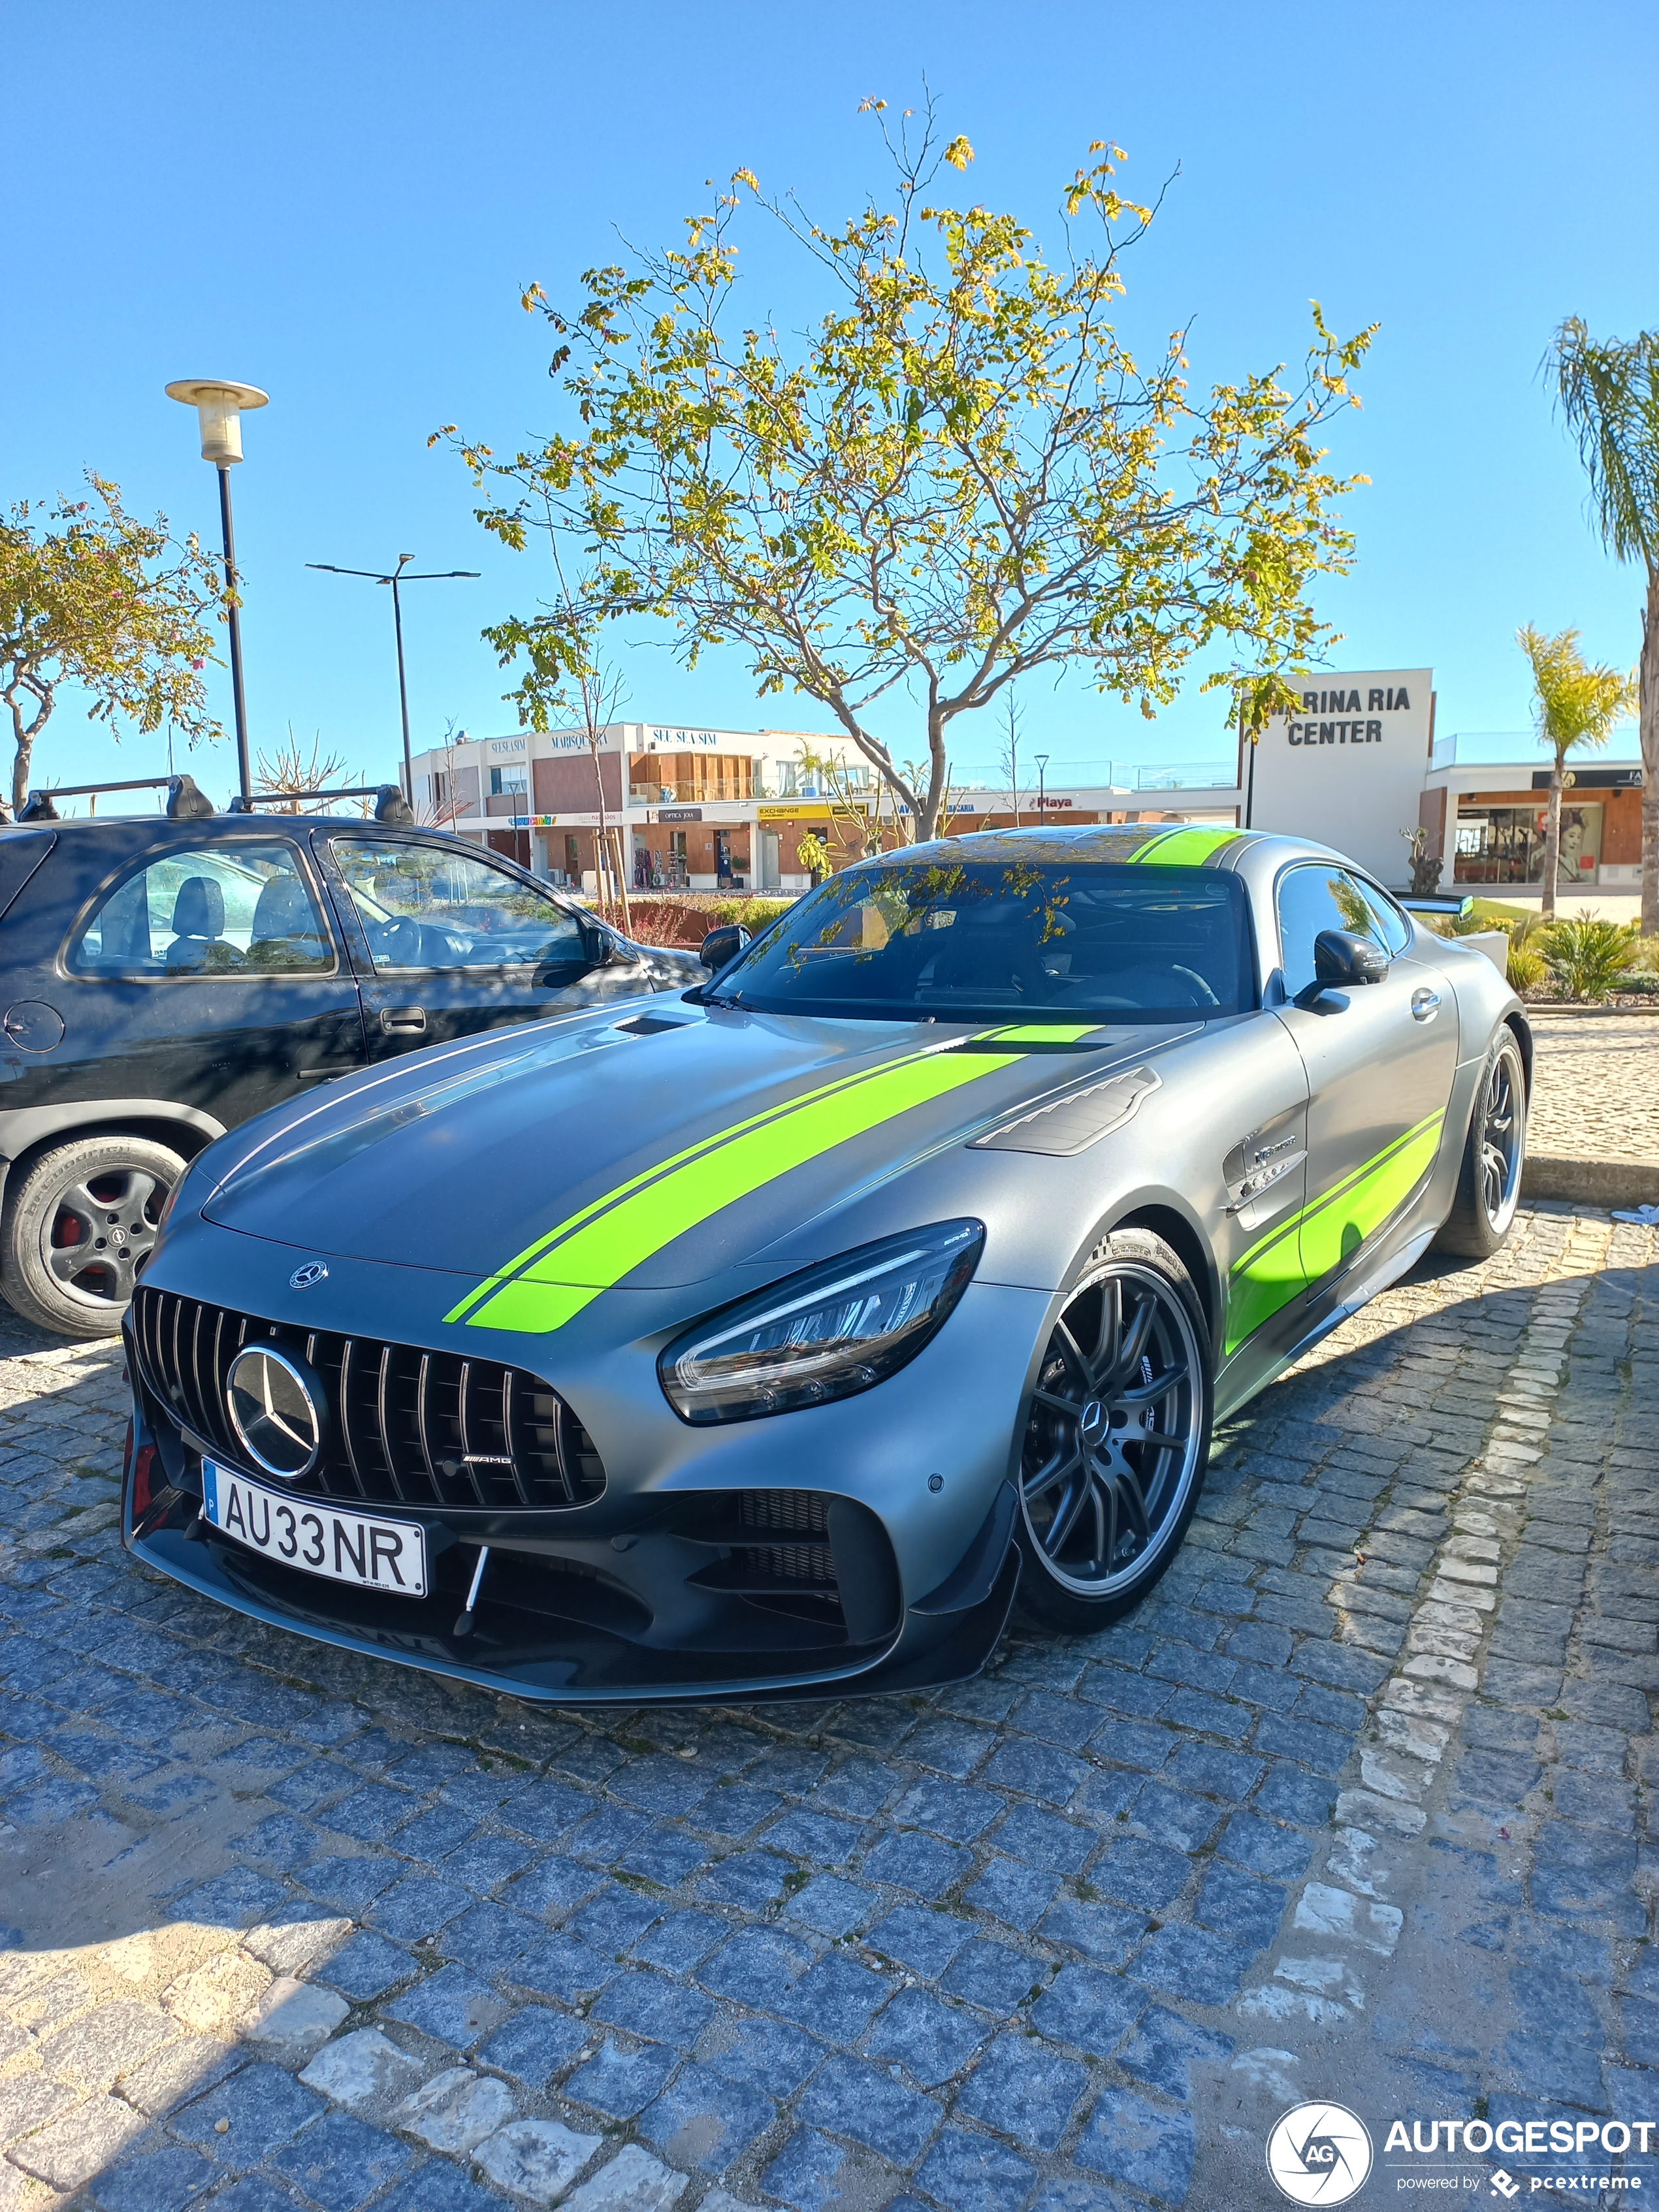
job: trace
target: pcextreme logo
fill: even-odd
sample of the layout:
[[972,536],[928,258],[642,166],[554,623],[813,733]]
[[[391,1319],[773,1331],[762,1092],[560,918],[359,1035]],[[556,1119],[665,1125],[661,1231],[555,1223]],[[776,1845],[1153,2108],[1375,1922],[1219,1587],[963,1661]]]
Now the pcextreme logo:
[[1279,2118],[1267,2141],[1267,2162],[1270,2176],[1285,2197],[1297,2205],[1339,2205],[1354,2196],[1369,2177],[1373,2161],[1372,2143],[1364,2123],[1346,2107],[1329,2102],[1310,2102],[1291,2109]]

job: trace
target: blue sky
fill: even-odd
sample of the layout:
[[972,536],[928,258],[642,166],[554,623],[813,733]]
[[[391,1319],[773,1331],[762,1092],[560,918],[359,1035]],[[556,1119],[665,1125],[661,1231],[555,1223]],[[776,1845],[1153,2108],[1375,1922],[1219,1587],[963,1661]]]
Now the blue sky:
[[[973,191],[1053,236],[1059,191],[1091,138],[1111,136],[1128,150],[1126,187],[1149,194],[1178,168],[1154,235],[1132,262],[1125,327],[1152,339],[1190,317],[1198,381],[1298,357],[1315,295],[1335,328],[1382,325],[1334,458],[1374,479],[1348,503],[1359,560],[1317,593],[1344,667],[1433,665],[1441,732],[1523,727],[1528,700],[1515,626],[1581,624],[1589,650],[1628,665],[1638,650],[1638,580],[1607,560],[1584,523],[1583,480],[1536,373],[1552,328],[1568,312],[1612,334],[1659,323],[1651,241],[1659,147],[1651,123],[1659,15],[1644,0],[1321,5],[911,4],[619,6],[258,0],[245,8],[83,3],[14,12],[7,37],[14,125],[6,223],[11,337],[0,353],[0,497],[71,489],[86,465],[119,480],[131,503],[213,533],[213,478],[166,380],[221,374],[268,387],[234,483],[253,743],[317,735],[375,780],[391,774],[398,739],[387,593],[306,570],[307,561],[482,569],[479,582],[422,586],[407,599],[416,744],[455,721],[477,735],[514,726],[481,626],[544,588],[537,562],[496,550],[473,522],[465,472],[425,439],[448,419],[504,447],[552,420],[544,331],[517,304],[532,277],[556,301],[625,237],[665,244],[712,178],[744,163],[823,216],[844,214],[884,173],[861,96],[911,105],[928,82],[945,125],[974,143]],[[1153,725],[1079,684],[1029,690],[1025,742],[1066,758],[1179,763],[1225,754],[1215,696],[1189,690]],[[722,656],[688,677],[666,650],[641,645],[627,663],[629,719],[827,726],[811,702],[757,702],[741,660]],[[161,739],[111,742],[65,697],[36,767],[56,781],[164,769]],[[757,311],[804,321],[814,302],[754,223],[749,263]],[[210,789],[228,787],[229,747],[191,763]],[[964,764],[996,756],[990,727],[957,746]],[[215,670],[216,703],[229,724],[228,679]]]

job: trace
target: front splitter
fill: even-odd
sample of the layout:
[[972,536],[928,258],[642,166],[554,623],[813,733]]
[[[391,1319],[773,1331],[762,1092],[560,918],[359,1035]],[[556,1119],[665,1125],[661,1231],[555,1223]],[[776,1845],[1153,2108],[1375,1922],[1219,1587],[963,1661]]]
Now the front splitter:
[[[136,1532],[124,1500],[123,1541],[134,1555],[167,1577],[252,1619],[359,1656],[469,1682],[496,1693],[561,1706],[663,1704],[743,1704],[907,1692],[967,1679],[979,1672],[1002,1634],[1018,1582],[1021,1553],[1012,1545],[987,1599],[963,1613],[941,1616],[908,1613],[888,1644],[820,1660],[796,1650],[781,1665],[781,1655],[657,1648],[580,1623],[549,1620],[544,1635],[509,1644],[491,1641],[489,1607],[481,1605],[476,1631],[464,1638],[453,1635],[454,1599],[441,1590],[425,1601],[380,1599],[356,1621],[343,1621],[323,1610],[324,1590],[339,1602],[337,1586],[276,1568],[209,1529],[188,1492],[162,1495]],[[403,1619],[375,1617],[396,1607]]]

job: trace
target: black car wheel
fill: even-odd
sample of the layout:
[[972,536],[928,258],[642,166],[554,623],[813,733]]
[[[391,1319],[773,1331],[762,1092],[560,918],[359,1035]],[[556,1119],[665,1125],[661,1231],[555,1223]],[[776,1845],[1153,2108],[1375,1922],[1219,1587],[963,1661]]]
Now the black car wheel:
[[1027,1565],[1022,1593],[1032,1611],[1059,1627],[1097,1629],[1132,1608],[1165,1571],[1178,1548],[1196,1504],[1209,1449],[1212,1399],[1206,1332],[1190,1277],[1172,1248],[1146,1231],[1123,1231],[1105,1238],[1055,1324],[1042,1364],[1023,1442],[1020,1484]]
[[1527,1091],[1523,1058],[1515,1033],[1506,1025],[1500,1030],[1489,1052],[1476,1094],[1453,1204],[1436,1241],[1439,1250],[1478,1260],[1491,1256],[1507,1238],[1517,1209],[1525,1158]]
[[164,1204],[186,1164],[178,1153],[150,1139],[116,1135],[79,1139],[42,1154],[9,1194],[0,1246],[0,1289],[21,1316],[47,1330],[80,1339],[116,1334],[143,1267],[154,1246]]

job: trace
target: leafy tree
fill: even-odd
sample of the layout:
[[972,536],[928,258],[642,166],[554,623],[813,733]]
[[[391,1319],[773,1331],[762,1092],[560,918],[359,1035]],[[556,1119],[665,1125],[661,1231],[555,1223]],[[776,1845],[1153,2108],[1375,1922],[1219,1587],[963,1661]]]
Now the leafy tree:
[[1643,331],[1631,340],[1592,341],[1582,319],[1573,316],[1558,328],[1546,365],[1553,370],[1560,412],[1573,434],[1589,478],[1592,506],[1599,533],[1618,559],[1641,562],[1645,574],[1638,673],[1638,726],[1644,770],[1641,933],[1659,933],[1659,331]]
[[1553,756],[1550,777],[1542,890],[1544,915],[1553,915],[1559,862],[1562,793],[1567,778],[1566,755],[1577,747],[1604,745],[1617,721],[1632,709],[1636,690],[1634,680],[1607,665],[1586,664],[1578,646],[1579,632],[1572,627],[1550,636],[1529,623],[1517,631],[1517,641],[1531,665],[1540,742],[1551,747]]
[[213,647],[209,614],[223,605],[223,587],[193,533],[180,544],[171,538],[165,516],[146,525],[125,512],[118,484],[88,472],[94,499],[46,506],[18,503],[0,521],[0,696],[9,710],[15,749],[12,778],[13,805],[21,805],[30,785],[33,750],[51,716],[59,686],[69,683],[91,694],[91,719],[131,721],[146,735],[169,721],[193,744],[222,732],[208,710],[202,671]]
[[[478,519],[506,544],[522,549],[533,528],[568,533],[580,548],[580,601],[514,620],[494,634],[531,664],[515,698],[527,717],[584,651],[584,623],[653,616],[670,623],[688,666],[708,647],[740,647],[765,695],[796,691],[823,704],[928,839],[945,804],[950,726],[1033,671],[1075,664],[1100,688],[1151,712],[1173,697],[1194,654],[1231,655],[1278,705],[1293,696],[1283,675],[1316,659],[1327,636],[1304,597],[1315,574],[1347,567],[1352,542],[1332,511],[1346,484],[1323,467],[1322,427],[1354,400],[1347,381],[1372,335],[1334,338],[1317,310],[1304,368],[1286,385],[1277,368],[1189,395],[1183,331],[1144,368],[1113,325],[1126,252],[1146,236],[1154,210],[1124,199],[1113,179],[1122,149],[1098,142],[1065,190],[1062,249],[1051,263],[1014,215],[928,200],[942,171],[964,172],[974,156],[963,137],[941,147],[933,111],[895,132],[872,101],[896,173],[892,198],[830,228],[763,191],[748,169],[688,222],[684,246],[586,273],[583,301],[567,313],[532,284],[522,303],[550,323],[572,427],[507,457],[445,428],[485,496]],[[769,216],[828,297],[817,322],[798,339],[744,313],[736,237],[745,205]],[[876,724],[888,696],[909,702],[925,741],[890,749]],[[1237,669],[1212,672],[1206,684],[1243,684]],[[922,755],[921,774],[907,775],[902,752]]]

